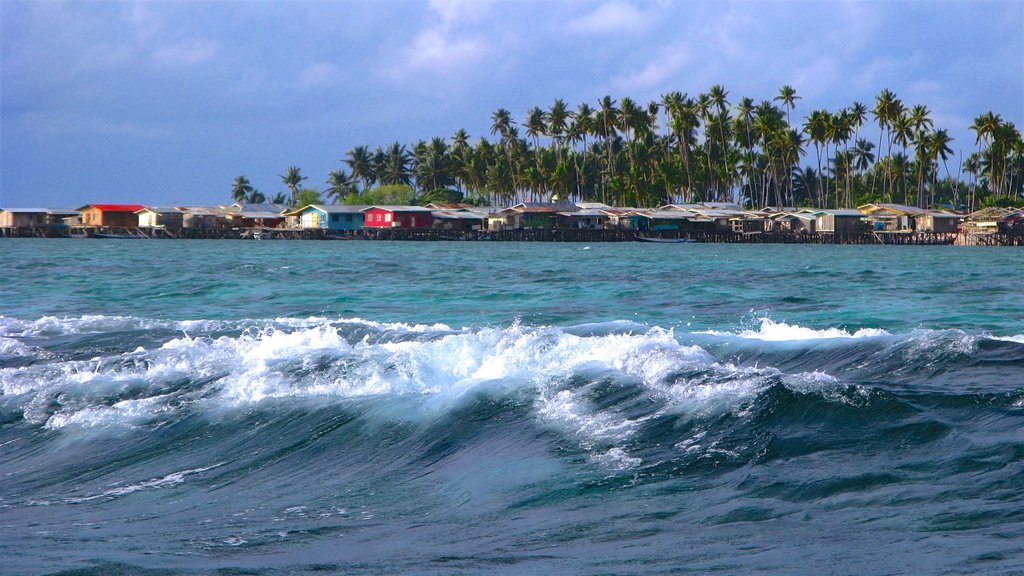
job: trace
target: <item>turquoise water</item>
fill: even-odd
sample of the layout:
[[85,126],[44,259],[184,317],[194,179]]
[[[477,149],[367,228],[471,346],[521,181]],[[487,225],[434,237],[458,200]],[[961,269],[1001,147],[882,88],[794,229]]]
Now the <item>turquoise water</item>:
[[220,241],[8,240],[0,248],[0,539],[3,573],[146,574],[501,573],[1015,574],[1024,570],[1024,251],[1007,248],[859,246]]

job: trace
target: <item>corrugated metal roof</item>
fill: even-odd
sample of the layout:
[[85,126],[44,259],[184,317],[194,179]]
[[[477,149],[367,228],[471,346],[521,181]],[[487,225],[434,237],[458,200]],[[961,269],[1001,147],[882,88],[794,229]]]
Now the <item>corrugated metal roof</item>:
[[85,209],[94,208],[102,211],[113,212],[133,212],[133,213],[145,208],[143,205],[131,204],[90,204],[79,208],[78,211],[87,210]]
[[432,212],[431,209],[421,206],[399,205],[370,205],[360,211],[367,211],[373,209],[379,209],[392,212]]

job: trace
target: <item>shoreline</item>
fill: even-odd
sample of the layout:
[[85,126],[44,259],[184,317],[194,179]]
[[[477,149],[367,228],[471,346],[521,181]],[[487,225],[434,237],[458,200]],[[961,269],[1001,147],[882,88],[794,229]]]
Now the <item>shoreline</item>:
[[819,232],[813,233],[773,232],[695,232],[661,231],[639,233],[626,229],[591,229],[546,228],[503,230],[498,231],[468,230],[377,228],[343,231],[302,228],[230,228],[222,229],[184,228],[178,229],[105,227],[101,228],[9,227],[0,229],[0,238],[109,239],[166,240],[307,240],[436,241],[563,242],[630,242],[647,240],[653,243],[706,243],[906,245],[1009,246],[1024,246],[1024,234],[957,232],[940,233],[924,232],[847,232],[839,233]]

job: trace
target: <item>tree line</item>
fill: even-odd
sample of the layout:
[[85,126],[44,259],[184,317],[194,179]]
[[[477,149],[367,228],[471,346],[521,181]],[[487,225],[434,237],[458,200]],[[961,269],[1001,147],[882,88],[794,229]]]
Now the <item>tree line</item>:
[[[593,107],[584,101],[573,110],[560,98],[546,108],[532,107],[518,123],[507,109],[500,108],[491,115],[490,134],[473,141],[463,128],[449,139],[437,136],[408,146],[398,142],[382,147],[354,146],[341,161],[344,167],[329,173],[323,190],[302,187],[300,168],[291,165],[280,177],[291,194],[279,194],[271,200],[299,206],[327,199],[337,203],[404,203],[465,200],[483,204],[508,205],[522,200],[600,201],[611,205],[642,207],[676,202],[729,201],[756,207],[771,206],[850,207],[869,202],[895,202],[926,207],[943,204],[966,208],[1019,202],[1024,194],[1024,158],[1021,135],[1016,126],[990,111],[973,119],[974,150],[950,171],[953,139],[945,129],[935,127],[930,110],[923,104],[907,105],[887,88],[879,93],[871,108],[858,101],[841,110],[811,109],[797,125],[791,120],[801,98],[791,86],[783,86],[770,101],[740,97],[733,105],[725,88],[718,84],[695,96],[673,90],[644,105],[626,96],[618,100],[606,95]],[[237,176],[231,193],[236,201],[265,201],[244,176]]]

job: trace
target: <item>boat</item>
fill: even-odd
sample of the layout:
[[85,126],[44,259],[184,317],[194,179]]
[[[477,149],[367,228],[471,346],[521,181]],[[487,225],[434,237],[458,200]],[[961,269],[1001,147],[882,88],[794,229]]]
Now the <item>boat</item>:
[[93,233],[90,238],[105,239],[143,239],[147,237],[141,235],[123,234],[99,233]]
[[640,236],[635,236],[635,240],[643,242],[660,243],[670,243],[674,244],[683,243],[695,243],[695,240],[687,238],[661,238]]

